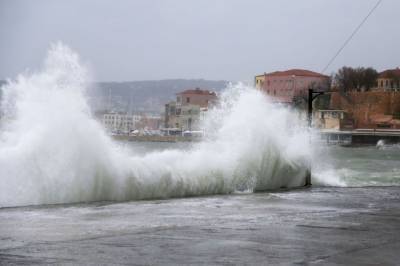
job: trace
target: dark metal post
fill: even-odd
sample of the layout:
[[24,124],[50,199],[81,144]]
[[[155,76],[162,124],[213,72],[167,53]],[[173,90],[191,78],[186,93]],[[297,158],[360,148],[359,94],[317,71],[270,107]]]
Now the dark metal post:
[[[307,111],[308,125],[308,126],[311,131],[312,123],[312,114],[313,108],[312,103],[315,98],[326,93],[330,93],[335,92],[331,90],[315,91],[312,89],[308,89],[308,113]],[[305,187],[306,186],[311,186],[311,164],[310,167],[306,175]],[[311,138],[310,141],[311,143]]]
[[313,98],[313,93],[314,93],[313,89],[309,89],[308,92],[308,127],[311,128],[312,124],[312,112],[313,108],[312,103],[314,99]]
[[[308,110],[307,115],[309,131],[311,129],[312,123],[312,111],[313,93],[313,89],[308,89]],[[307,169],[305,180],[305,186],[311,186],[311,163],[310,161],[309,169]],[[310,138],[310,140],[311,143],[311,140]],[[311,135],[310,137],[311,138]]]

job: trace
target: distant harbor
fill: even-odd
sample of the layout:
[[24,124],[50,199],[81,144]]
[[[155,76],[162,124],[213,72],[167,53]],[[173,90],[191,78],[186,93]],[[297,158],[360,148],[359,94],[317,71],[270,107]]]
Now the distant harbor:
[[[354,146],[363,145],[376,145],[379,141],[383,141],[388,144],[393,143],[400,143],[400,130],[376,129],[357,129],[355,130],[342,131],[336,130],[322,130],[318,133],[323,141],[330,145]],[[124,135],[112,135],[113,139],[123,141],[152,142],[195,142],[203,140],[202,136],[184,135]]]
[[127,141],[148,142],[187,142],[200,141],[202,138],[198,136],[192,136],[172,135],[165,135],[167,136],[159,135],[136,135],[138,136],[132,135],[112,135],[112,137],[116,140]]
[[379,141],[383,141],[386,143],[400,143],[400,130],[382,129],[358,129],[354,130],[341,131],[337,130],[321,130],[321,138],[326,141],[327,144],[337,144],[346,146],[359,145],[376,145]]

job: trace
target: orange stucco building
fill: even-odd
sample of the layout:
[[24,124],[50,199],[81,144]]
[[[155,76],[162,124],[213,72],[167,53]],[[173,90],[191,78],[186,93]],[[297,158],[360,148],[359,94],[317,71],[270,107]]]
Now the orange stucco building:
[[202,90],[198,88],[194,89],[193,89],[182,91],[184,92],[177,93],[177,105],[185,106],[186,105],[196,105],[202,107],[208,107],[210,103],[216,101],[217,97],[216,93],[208,90]]
[[291,69],[284,71],[278,71],[269,73],[265,73],[262,84],[259,88],[273,99],[273,101],[290,104],[293,103],[294,98],[300,96],[306,96],[309,88],[328,89],[329,87],[329,76],[324,75],[319,73],[307,70],[299,69]]

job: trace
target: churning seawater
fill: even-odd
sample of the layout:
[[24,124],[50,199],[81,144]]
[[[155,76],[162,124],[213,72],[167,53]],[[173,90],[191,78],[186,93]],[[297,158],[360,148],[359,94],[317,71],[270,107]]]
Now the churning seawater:
[[[203,125],[208,137],[204,141],[185,147],[159,147],[153,150],[150,143],[144,149],[131,144],[113,142],[105,133],[101,125],[92,118],[85,96],[89,80],[86,68],[80,63],[79,56],[63,44],[59,43],[52,46],[41,70],[19,76],[4,87],[1,106],[3,115],[0,133],[0,207],[42,204],[86,202],[109,200],[119,201],[231,193],[237,191],[248,191],[303,186],[304,176],[311,163],[315,167],[314,184],[324,185],[371,184],[370,179],[365,183],[358,181],[363,175],[352,175],[352,162],[342,173],[335,164],[335,151],[332,157],[319,149],[315,151],[310,144],[309,130],[299,121],[297,114],[286,108],[272,104],[267,97],[254,89],[241,84],[229,86],[220,96],[219,105],[209,111]],[[391,176],[395,180],[398,175],[398,167]],[[338,151],[340,161],[344,158]],[[326,158],[320,163],[321,158]]]
[[[396,186],[400,185],[400,144],[388,144],[380,147],[367,145],[365,146],[345,147],[337,145],[325,145],[320,142],[311,142],[314,147],[312,161],[313,186],[320,186],[360,187],[369,186]],[[141,142],[123,142],[124,145],[140,153],[144,154],[163,150],[176,149],[187,150],[191,148],[193,144],[183,143],[163,143]]]
[[400,145],[394,143],[393,145],[375,146],[344,147],[338,146],[324,146],[320,147],[320,151],[326,155],[312,161],[316,169],[316,174],[323,178],[327,179],[331,176],[341,181],[343,186],[352,186],[356,187],[367,186],[396,186],[400,185]]

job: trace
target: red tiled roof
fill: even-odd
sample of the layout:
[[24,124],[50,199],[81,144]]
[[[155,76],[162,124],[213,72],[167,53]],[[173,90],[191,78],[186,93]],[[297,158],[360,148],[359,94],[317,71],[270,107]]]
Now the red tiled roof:
[[266,73],[266,76],[296,76],[315,77],[319,77],[328,78],[328,76],[315,72],[307,70],[299,69],[289,69],[291,70],[281,71],[277,71],[269,73]]
[[394,69],[389,69],[384,71],[379,74],[379,78],[387,78],[400,77],[400,69],[398,68]]
[[216,96],[216,93],[208,90],[202,90],[198,88],[194,89],[192,89],[186,90],[182,92],[177,93],[177,95],[188,94],[205,95],[211,95]]

